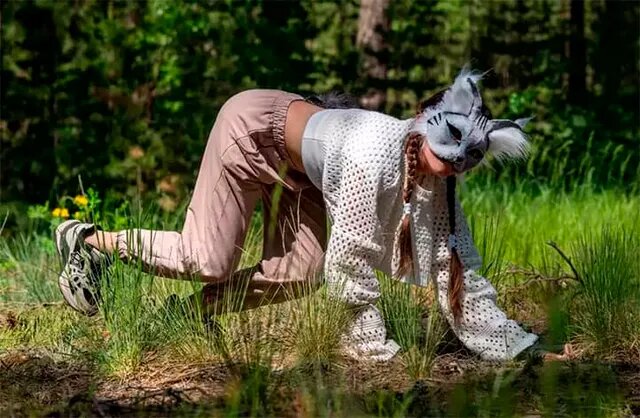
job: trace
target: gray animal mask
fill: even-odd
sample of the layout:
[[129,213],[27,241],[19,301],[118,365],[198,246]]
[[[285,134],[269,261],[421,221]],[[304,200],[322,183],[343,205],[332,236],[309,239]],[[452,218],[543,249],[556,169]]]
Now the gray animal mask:
[[526,155],[528,144],[526,136],[522,129],[529,119],[508,120],[492,119],[489,111],[483,104],[477,84],[481,76],[465,69],[458,76],[452,86],[429,103],[417,117],[412,131],[419,133],[425,137],[433,153],[439,158],[452,164],[456,172],[460,173],[468,170],[480,163],[486,155],[490,154],[499,159],[520,158]]

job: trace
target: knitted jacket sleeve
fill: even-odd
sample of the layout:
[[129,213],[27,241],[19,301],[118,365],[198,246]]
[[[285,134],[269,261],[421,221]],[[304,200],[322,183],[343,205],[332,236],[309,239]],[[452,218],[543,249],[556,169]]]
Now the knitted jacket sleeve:
[[386,331],[381,314],[373,304],[380,295],[379,285],[374,270],[385,250],[385,240],[380,230],[381,208],[377,205],[381,186],[381,177],[375,164],[359,164],[357,158],[344,158],[342,176],[332,209],[332,228],[325,259],[325,274],[327,283],[332,294],[341,299],[353,309],[354,316],[353,321],[348,328],[343,341],[348,353],[356,357],[365,357],[375,360],[386,361],[398,351],[399,346],[391,340],[386,340]]
[[434,239],[432,275],[436,282],[439,304],[455,334],[467,348],[476,353],[485,360],[503,361],[512,359],[525,349],[535,343],[538,337],[523,330],[515,321],[508,319],[506,315],[496,304],[496,291],[489,281],[476,272],[482,265],[481,259],[475,247],[459,201],[456,198],[456,233],[459,252],[464,269],[463,311],[461,319],[458,324],[454,322],[448,299],[449,269],[450,252],[447,246],[448,232],[448,214],[444,190],[435,201],[436,217]]

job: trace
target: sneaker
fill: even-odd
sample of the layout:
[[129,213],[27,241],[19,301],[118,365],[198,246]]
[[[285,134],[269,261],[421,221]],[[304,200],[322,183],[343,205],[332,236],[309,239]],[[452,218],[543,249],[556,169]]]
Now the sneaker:
[[83,242],[85,237],[95,231],[95,226],[87,223],[82,223],[76,220],[68,220],[59,225],[55,232],[55,242],[63,267],[58,279],[59,287],[66,302],[74,309],[86,315],[94,315],[98,310],[98,303],[100,299],[99,285],[101,270],[109,265],[109,258],[93,247],[85,246]]

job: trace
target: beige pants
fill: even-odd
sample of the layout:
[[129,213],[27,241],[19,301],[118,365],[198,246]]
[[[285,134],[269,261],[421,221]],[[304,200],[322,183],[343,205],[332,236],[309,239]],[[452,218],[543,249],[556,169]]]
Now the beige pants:
[[[243,307],[253,307],[268,301],[280,301],[289,294],[314,283],[322,266],[327,237],[325,208],[322,193],[313,186],[305,175],[289,169],[291,165],[284,143],[284,126],[289,105],[292,101],[301,100],[301,96],[274,90],[250,90],[238,94],[229,99],[220,110],[209,137],[182,232],[139,230],[122,231],[118,235],[118,252],[123,259],[139,259],[149,271],[161,276],[181,278],[193,278],[208,282],[204,292],[205,301],[219,297],[222,290],[242,288],[248,292]],[[263,260],[254,267],[236,272],[247,230],[258,199],[262,199],[264,216]]]

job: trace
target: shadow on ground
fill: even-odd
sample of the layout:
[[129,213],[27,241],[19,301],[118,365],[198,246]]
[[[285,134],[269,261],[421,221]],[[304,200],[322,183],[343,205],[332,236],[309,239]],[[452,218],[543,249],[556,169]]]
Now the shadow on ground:
[[346,360],[332,365],[305,365],[281,371],[243,365],[209,365],[188,368],[176,366],[157,370],[148,369],[140,375],[118,380],[100,378],[98,373],[87,366],[51,358],[43,353],[16,352],[0,355],[0,414],[4,416],[166,416],[248,416],[252,415],[285,416],[407,416],[505,416],[538,414],[558,416],[608,416],[640,414],[640,365],[630,364],[580,363],[499,367],[450,356],[439,357],[432,377],[415,382],[408,379],[400,360],[384,365],[367,365]]

